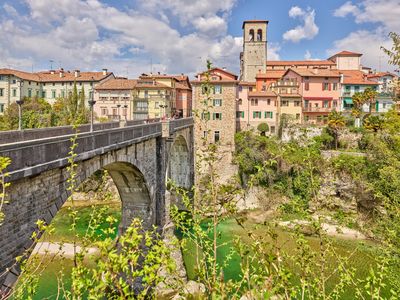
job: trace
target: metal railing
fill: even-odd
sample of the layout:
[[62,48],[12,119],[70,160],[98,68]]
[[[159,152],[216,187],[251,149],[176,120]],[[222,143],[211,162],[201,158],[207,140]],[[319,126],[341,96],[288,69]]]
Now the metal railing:
[[336,108],[328,107],[318,107],[304,106],[303,108],[303,112],[330,112],[334,109]]

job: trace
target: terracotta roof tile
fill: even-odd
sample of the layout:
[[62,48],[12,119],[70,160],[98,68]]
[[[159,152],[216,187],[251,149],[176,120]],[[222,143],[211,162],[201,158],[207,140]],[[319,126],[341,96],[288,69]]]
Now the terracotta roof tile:
[[348,55],[350,56],[354,55],[359,56],[363,56],[361,55],[363,54],[354,52],[348,51],[342,51],[340,52],[335,54],[331,57],[338,56],[344,56]]
[[130,90],[135,88],[137,81],[138,80],[126,79],[110,79],[96,86],[95,90]]
[[340,73],[343,74],[343,84],[349,84],[368,85],[379,85],[377,84],[379,83],[368,80],[367,76],[364,72],[357,70],[340,70]]
[[275,97],[278,95],[275,92],[271,91],[255,91],[253,92],[249,92],[248,95],[250,97]]
[[292,61],[287,61],[281,60],[277,61],[269,60],[271,61],[266,61],[267,66],[292,66],[290,65],[297,66],[310,66],[315,65],[322,66],[320,65],[333,66],[337,64],[329,60],[312,60]]
[[292,71],[303,77],[335,77],[339,78],[340,76],[340,74],[338,70],[323,69],[313,69],[295,68],[291,68],[287,70],[285,74],[291,71]]

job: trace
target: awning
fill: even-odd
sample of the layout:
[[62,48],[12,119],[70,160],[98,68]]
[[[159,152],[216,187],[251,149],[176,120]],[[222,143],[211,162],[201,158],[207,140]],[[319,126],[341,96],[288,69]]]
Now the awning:
[[352,98],[344,98],[344,103],[348,105],[352,105],[353,103]]

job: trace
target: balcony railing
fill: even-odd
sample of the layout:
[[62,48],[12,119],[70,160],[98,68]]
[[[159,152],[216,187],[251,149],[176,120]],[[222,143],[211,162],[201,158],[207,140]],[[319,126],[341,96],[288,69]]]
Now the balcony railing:
[[145,112],[147,113],[149,109],[148,107],[133,107],[133,111],[136,112]]
[[318,107],[304,106],[303,108],[303,112],[330,112],[334,109],[336,108],[328,107]]

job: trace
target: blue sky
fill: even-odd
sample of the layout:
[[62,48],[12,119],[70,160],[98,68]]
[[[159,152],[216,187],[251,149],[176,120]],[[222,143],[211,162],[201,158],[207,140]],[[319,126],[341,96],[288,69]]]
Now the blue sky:
[[325,59],[335,52],[346,50],[364,53],[361,63],[376,69],[394,69],[386,64],[386,59],[379,46],[391,47],[391,43],[387,36],[390,31],[400,32],[400,0],[305,0],[299,1],[277,0],[136,0],[0,0],[0,66],[35,71],[49,69],[52,60],[53,67],[61,66],[65,69],[99,70],[105,67],[119,75],[134,77],[144,72],[183,73],[194,74],[203,68],[207,57],[220,66],[224,66],[235,72],[239,71],[239,54],[242,48],[242,22],[247,19],[269,19],[268,37],[269,45],[268,58],[291,60],[314,59]]

